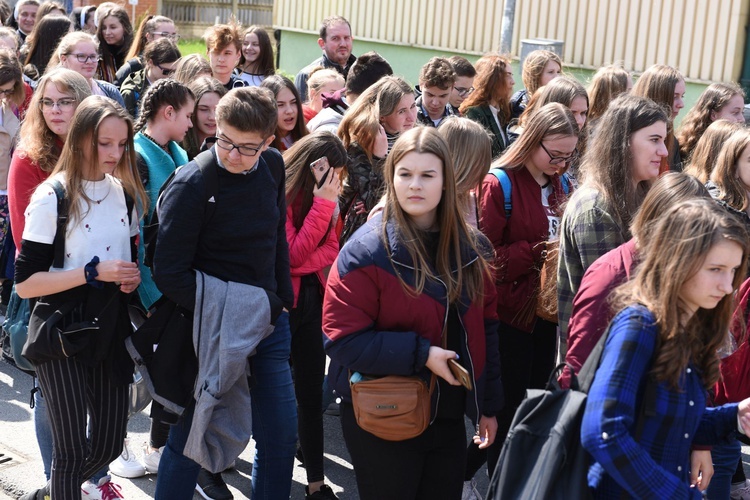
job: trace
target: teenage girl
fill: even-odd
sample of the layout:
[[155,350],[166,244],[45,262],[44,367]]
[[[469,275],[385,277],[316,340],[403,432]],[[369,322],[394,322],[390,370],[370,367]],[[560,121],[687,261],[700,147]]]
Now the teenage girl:
[[612,320],[599,367],[588,395],[581,431],[582,444],[594,459],[587,478],[595,498],[702,498],[707,485],[692,465],[689,452],[696,445],[717,445],[738,433],[750,433],[750,400],[707,409],[707,391],[719,378],[719,350],[726,342],[732,312],[734,308],[733,293],[745,277],[749,237],[741,223],[707,200],[690,200],[679,204],[660,216],[642,249],[639,270],[634,279],[615,290],[612,305],[619,312]]
[[[491,172],[484,177],[481,194],[479,227],[495,248],[495,286],[498,295],[499,335],[499,352],[505,396],[505,407],[498,415],[498,438],[495,445],[488,450],[488,467],[493,471],[516,409],[528,388],[543,388],[555,363],[556,325],[535,315],[541,268],[545,261],[548,243],[559,239],[559,223],[566,195],[558,172],[576,158],[579,129],[571,112],[558,102],[544,105],[530,117],[525,131],[503,156],[495,160],[493,168],[502,168],[510,181],[511,191],[506,193],[499,177]],[[470,480],[483,461],[483,455],[473,450],[465,479]],[[512,206],[506,206],[510,197]]]
[[592,131],[596,122],[604,113],[612,101],[621,94],[629,92],[633,86],[633,82],[631,74],[620,64],[612,64],[599,69],[594,76],[587,90],[588,96],[590,101],[590,105],[588,114],[589,130]]
[[717,159],[722,148],[729,138],[737,131],[745,126],[741,123],[735,122],[724,119],[719,119],[710,124],[695,145],[689,159],[685,172],[697,178],[700,182],[704,184],[708,182],[716,165]]
[[[150,208],[145,219],[149,221],[154,210],[160,188],[175,169],[187,163],[189,159],[186,152],[179,144],[193,125],[192,116],[195,105],[195,96],[187,86],[170,79],[161,79],[150,87],[143,97],[140,115],[134,127],[137,132],[134,138],[134,144],[140,177],[148,195]],[[161,296],[150,275],[150,270],[143,265],[144,245],[139,245],[139,261],[141,268],[142,280],[138,290],[144,308],[149,309]]]
[[457,204],[468,225],[478,228],[479,214],[479,208],[477,200],[481,198],[481,184],[490,167],[492,159],[491,138],[485,128],[468,118],[458,117],[448,120],[439,127],[439,131],[449,146],[455,171]]
[[678,138],[681,149],[682,160],[688,161],[698,141],[711,123],[716,120],[723,119],[738,123],[745,124],[744,116],[745,94],[741,87],[733,83],[713,83],[707,87],[687,114],[682,122]]
[[[462,489],[466,415],[478,426],[474,441],[484,448],[493,442],[497,425],[495,417],[501,406],[495,294],[484,249],[490,244],[464,222],[457,207],[454,172],[449,148],[435,128],[419,127],[406,132],[397,140],[385,163],[386,203],[383,212],[374,216],[342,249],[330,272],[324,297],[323,318],[324,344],[331,361],[329,378],[341,398],[341,421],[344,438],[354,466],[359,495],[364,500],[394,498],[460,498]],[[418,375],[427,381],[435,374],[440,397],[432,399],[431,424],[417,437],[397,442],[384,440],[360,428],[355,418],[349,389],[349,372],[372,376],[395,375]],[[467,390],[452,374],[447,361],[454,360],[467,370],[474,383]]]
[[274,59],[273,47],[269,35],[262,27],[256,26],[251,26],[243,32],[241,57],[238,66],[241,72],[240,77],[251,86],[259,86],[265,78],[276,73]]
[[118,69],[114,84],[119,87],[129,75],[143,68],[145,62],[141,58],[143,52],[147,44],[152,41],[162,38],[167,38],[176,43],[179,39],[174,22],[168,17],[157,15],[149,15],[144,17],[137,31],[134,36],[126,57],[126,62]]
[[522,114],[531,98],[537,90],[556,78],[562,75],[562,62],[559,56],[552,51],[544,50],[537,50],[529,53],[523,63],[522,70],[522,78],[525,88],[518,91],[512,96],[510,101],[512,118],[518,118]]
[[143,52],[144,67],[127,77],[120,87],[121,92],[126,108],[133,118],[137,118],[140,111],[140,101],[150,85],[162,79],[170,77],[174,72],[174,65],[181,55],[179,49],[173,41],[167,38],[161,38],[147,44]]
[[51,57],[55,49],[62,38],[72,30],[72,23],[68,17],[60,15],[51,15],[37,21],[34,29],[27,39],[26,42],[28,50],[24,63],[24,69],[27,76],[33,80],[38,80],[41,75],[45,72]]
[[323,93],[327,94],[338,91],[344,88],[345,82],[343,76],[336,70],[319,67],[311,72],[307,81],[308,89],[308,100],[303,106],[303,112],[306,124],[323,109]]
[[674,121],[684,106],[684,96],[686,89],[684,78],[676,68],[664,65],[655,65],[648,68],[638,79],[632,89],[632,95],[645,97],[670,110],[668,134],[665,143],[669,152],[667,157],[662,163],[660,174],[667,170],[682,171],[685,158],[681,158],[681,147],[674,133]]
[[220,98],[227,92],[225,87],[217,80],[212,77],[199,77],[188,85],[195,97],[195,106],[192,115],[193,126],[187,133],[183,142],[183,147],[186,151],[189,159],[193,159],[199,152],[205,140],[216,136],[216,122],[215,111]]
[[567,329],[572,303],[586,269],[599,257],[630,239],[630,224],[648,189],[651,181],[659,175],[661,163],[668,153],[664,141],[667,136],[668,118],[663,107],[646,98],[630,95],[621,95],[611,105],[599,121],[596,132],[581,163],[579,180],[581,184],[569,200],[562,218],[560,236],[558,276],[558,319],[561,332],[559,356],[565,356]]
[[383,163],[388,153],[387,137],[378,115],[378,97],[390,95],[387,99],[397,103],[400,93],[397,82],[386,77],[367,89],[348,110],[337,130],[347,150],[348,160],[347,174],[339,201],[343,222],[340,240],[342,246],[358,228],[366,222],[368,213],[378,204],[384,192]]
[[127,52],[132,43],[133,37],[132,25],[126,10],[122,7],[107,1],[97,8],[95,17],[98,21],[97,36],[100,42],[101,57],[97,72],[97,78],[111,83],[116,80],[116,72],[125,62]]
[[88,339],[91,351],[102,355],[45,360],[36,364],[37,374],[47,404],[55,443],[50,493],[53,498],[80,498],[82,483],[120,454],[126,430],[128,385],[132,380],[133,365],[125,349],[123,340],[131,331],[127,310],[127,295],[135,290],[141,281],[134,253],[138,227],[138,216],[135,207],[130,215],[126,209],[126,195],[131,197],[137,206],[146,206],[146,197],[134,169],[132,124],[125,110],[110,99],[92,95],[79,105],[72,119],[68,138],[51,178],[61,183],[69,204],[63,269],[50,272],[54,252],[52,243],[57,230],[57,199],[49,182],[44,182],[36,189],[26,212],[26,222],[20,254],[16,263],[16,289],[21,298],[33,298],[64,294],[72,300],[86,304],[87,315],[97,315],[102,328]]
[[[290,312],[290,327],[292,334],[291,355],[298,414],[298,436],[307,476],[306,499],[336,500],[334,493],[324,482],[322,398],[326,358],[321,339],[323,288],[326,282],[326,268],[330,267],[338,253],[339,247],[334,223],[338,216],[337,203],[340,187],[340,176],[347,162],[346,150],[340,140],[330,132],[318,132],[304,137],[285,152],[287,213],[286,226],[293,289],[295,293],[294,307]],[[309,164],[324,157],[330,169],[326,173],[312,170]],[[319,185],[325,175],[325,181]]]
[[94,79],[99,58],[99,43],[97,38],[85,32],[79,31],[65,35],[56,49],[50,61],[50,67],[61,66],[77,72],[87,79],[91,88],[92,94],[108,96],[124,106],[124,102],[120,92],[113,84],[100,80]]
[[733,133],[723,146],[718,156],[715,167],[706,186],[714,199],[727,210],[734,214],[750,228],[750,178],[750,169],[748,163],[750,156],[750,130],[743,128]]
[[261,86],[270,89],[274,94],[278,108],[278,121],[274,139],[272,146],[282,152],[290,148],[292,144],[309,133],[304,121],[301,99],[295,85],[289,78],[279,75],[271,75],[262,82]]
[[513,90],[514,81],[509,59],[500,55],[485,55],[477,61],[475,67],[477,72],[473,83],[474,91],[462,102],[460,110],[462,115],[481,124],[493,136],[492,151],[492,158],[498,157],[509,145],[506,129],[511,117],[510,96]]
[[184,84],[189,85],[197,79],[204,76],[212,77],[212,72],[210,64],[204,57],[199,54],[189,54],[178,59],[173,67],[175,71],[173,75],[174,79]]

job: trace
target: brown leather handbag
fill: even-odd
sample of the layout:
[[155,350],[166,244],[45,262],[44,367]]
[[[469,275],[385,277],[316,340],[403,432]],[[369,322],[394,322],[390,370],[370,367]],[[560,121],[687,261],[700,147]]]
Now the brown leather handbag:
[[352,402],[357,423],[362,429],[382,439],[390,441],[401,441],[419,436],[429,426],[431,414],[431,398],[435,385],[435,375],[432,373],[429,386],[420,376],[390,376],[361,380],[350,384]]
[[547,244],[547,253],[540,272],[540,281],[539,290],[536,303],[536,316],[547,321],[554,323],[558,323],[557,275],[558,257],[558,241],[549,241]]

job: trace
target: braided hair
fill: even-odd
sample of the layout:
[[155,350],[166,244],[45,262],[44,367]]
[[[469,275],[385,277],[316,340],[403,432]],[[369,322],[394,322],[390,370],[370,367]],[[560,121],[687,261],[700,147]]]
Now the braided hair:
[[167,78],[159,80],[150,86],[140,101],[138,118],[133,129],[137,131],[143,130],[149,120],[153,119],[159,109],[165,106],[172,106],[175,110],[179,110],[191,100],[195,100],[194,93],[185,85],[170,78]]

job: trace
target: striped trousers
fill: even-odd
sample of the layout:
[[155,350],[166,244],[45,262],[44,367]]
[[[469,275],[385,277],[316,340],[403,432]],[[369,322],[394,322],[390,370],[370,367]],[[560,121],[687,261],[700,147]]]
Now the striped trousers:
[[[92,368],[73,359],[46,361],[37,366],[37,374],[47,405],[53,436],[53,459],[51,475],[51,496],[57,500],[79,500],[81,493],[81,484],[114,459],[121,453],[127,425],[127,403],[128,385],[116,386],[112,384],[106,367],[102,364]],[[90,440],[87,436],[87,417],[90,417]]]

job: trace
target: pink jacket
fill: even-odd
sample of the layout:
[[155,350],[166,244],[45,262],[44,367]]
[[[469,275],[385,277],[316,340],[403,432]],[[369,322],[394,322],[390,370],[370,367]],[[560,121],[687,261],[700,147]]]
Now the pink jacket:
[[289,252],[292,284],[294,293],[294,307],[296,307],[300,289],[301,277],[313,273],[317,275],[321,285],[325,286],[327,273],[323,272],[334,262],[339,250],[338,239],[331,223],[336,203],[319,197],[314,197],[312,206],[304,220],[302,227],[298,231],[294,225],[294,212],[300,208],[301,198],[287,205],[286,231],[289,248]]

